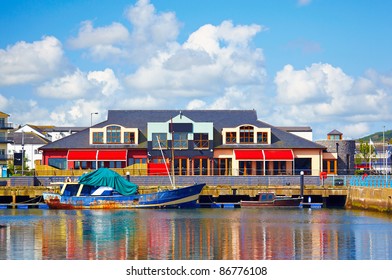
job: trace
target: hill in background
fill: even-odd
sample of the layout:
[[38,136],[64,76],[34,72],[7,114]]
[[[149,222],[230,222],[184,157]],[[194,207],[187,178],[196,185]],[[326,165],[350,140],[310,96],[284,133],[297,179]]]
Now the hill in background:
[[[383,141],[383,132],[381,131],[382,132],[377,132],[367,136],[357,139],[357,141],[359,141],[368,142],[371,138],[374,143]],[[385,135],[384,133],[386,143],[392,143],[392,130],[385,131]]]

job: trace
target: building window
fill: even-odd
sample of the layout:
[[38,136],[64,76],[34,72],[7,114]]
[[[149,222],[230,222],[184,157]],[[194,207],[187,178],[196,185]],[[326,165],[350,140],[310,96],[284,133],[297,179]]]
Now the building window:
[[219,159],[214,159],[214,175],[232,175],[232,159],[230,158],[223,158]]
[[163,133],[153,133],[152,136],[152,147],[153,149],[157,149],[161,148],[159,146],[159,143],[162,149],[167,149],[167,134]]
[[232,144],[236,143],[237,133],[235,132],[226,132],[226,144]]
[[124,143],[131,144],[135,144],[135,133],[131,132],[124,132]]
[[188,138],[187,140],[188,133],[173,133],[173,148],[176,149],[187,149],[188,147]]
[[208,133],[195,133],[194,136],[194,148],[197,149],[208,149],[209,147]]
[[257,135],[257,143],[264,144],[268,144],[268,133],[266,132],[258,132]]
[[254,128],[251,126],[244,126],[240,127],[240,143],[254,143]]
[[110,144],[115,143],[121,143],[121,128],[118,126],[110,126],[108,127],[107,128],[107,135],[106,142]]
[[105,143],[103,141],[103,132],[93,132],[93,144],[101,144]]
[[207,164],[208,160],[207,158],[197,158],[193,160],[193,169],[194,175],[208,175],[208,168]]

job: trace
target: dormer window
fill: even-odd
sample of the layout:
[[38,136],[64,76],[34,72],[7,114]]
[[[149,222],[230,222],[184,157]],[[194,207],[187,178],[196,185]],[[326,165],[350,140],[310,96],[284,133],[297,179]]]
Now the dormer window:
[[124,143],[129,144],[135,144],[135,133],[131,132],[124,132]]
[[152,148],[155,149],[160,149],[160,147],[163,149],[167,149],[167,134],[165,133],[152,133]]
[[237,140],[237,133],[235,132],[226,132],[226,143],[229,144],[235,144]]
[[253,126],[241,126],[240,129],[240,142],[241,144],[248,143],[254,143],[254,130]]
[[188,142],[187,135],[189,134],[182,132],[178,133],[173,133],[173,145],[174,149],[187,149],[188,147]]
[[262,144],[268,144],[268,133],[266,132],[257,132],[257,143]]
[[103,136],[103,132],[94,132],[93,135],[93,144],[102,144],[104,143]]
[[209,147],[208,133],[195,133],[194,136],[194,148],[197,149],[208,149]]
[[118,143],[121,143],[121,127],[117,126],[109,126],[107,127],[106,140],[108,144]]

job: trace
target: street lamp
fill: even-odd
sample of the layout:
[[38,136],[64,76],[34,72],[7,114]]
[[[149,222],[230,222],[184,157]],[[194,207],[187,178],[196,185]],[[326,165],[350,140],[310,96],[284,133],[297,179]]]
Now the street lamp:
[[90,113],[91,126],[90,124],[91,128],[92,126],[92,117],[94,114],[98,115],[98,112],[92,112],[94,113]]

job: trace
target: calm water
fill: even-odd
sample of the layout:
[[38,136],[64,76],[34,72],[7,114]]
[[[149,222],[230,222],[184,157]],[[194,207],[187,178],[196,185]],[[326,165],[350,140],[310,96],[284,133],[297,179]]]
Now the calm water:
[[245,209],[139,210],[100,210],[86,211],[31,209],[1,209],[0,214],[0,225],[6,225],[0,228],[0,260],[31,260],[52,259],[59,260],[78,259],[109,259],[113,260],[132,259],[149,259],[180,260],[184,259],[221,260],[253,259],[266,260],[292,260],[327,259],[350,260],[355,259],[366,260],[373,259],[392,260],[392,216],[386,214],[358,211],[323,209],[294,209],[290,210],[266,209]]

